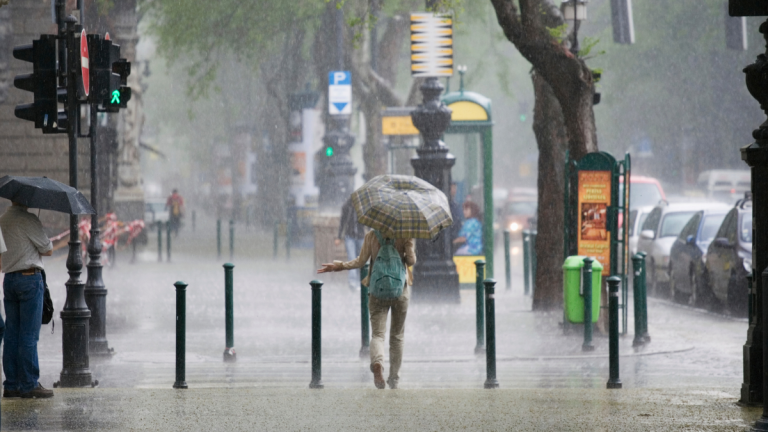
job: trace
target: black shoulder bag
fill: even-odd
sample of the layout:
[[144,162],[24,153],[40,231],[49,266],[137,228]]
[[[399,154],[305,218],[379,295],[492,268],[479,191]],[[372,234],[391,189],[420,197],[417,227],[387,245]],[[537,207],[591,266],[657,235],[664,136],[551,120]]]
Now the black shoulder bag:
[[52,322],[54,311],[53,303],[51,298],[49,289],[47,283],[45,270],[41,270],[42,278],[44,286],[43,310],[42,313],[42,324],[44,325],[52,323],[52,333],[54,332],[55,326],[55,322]]

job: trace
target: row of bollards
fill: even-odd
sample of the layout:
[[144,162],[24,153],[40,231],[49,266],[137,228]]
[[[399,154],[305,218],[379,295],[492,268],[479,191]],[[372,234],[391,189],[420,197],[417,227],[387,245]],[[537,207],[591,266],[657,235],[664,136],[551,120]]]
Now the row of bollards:
[[[235,236],[235,227],[234,220],[230,218],[229,223],[229,256],[230,260],[234,258]],[[217,256],[220,260],[222,252],[222,223],[221,219],[217,219],[216,223],[217,243]]]
[[[276,259],[278,254],[279,234],[281,223],[275,221],[273,231],[273,259]],[[286,260],[290,260],[290,250],[291,246],[290,241],[291,236],[290,227],[290,222],[286,222],[285,225],[285,244]]]
[[161,221],[157,222],[158,255],[158,262],[162,262],[162,248],[163,228],[165,225],[166,231],[166,259],[169,263],[171,260],[171,222],[169,221],[164,223]]
[[633,342],[633,346],[640,346],[650,342],[651,338],[648,332],[647,304],[645,252],[639,252],[632,257],[633,269],[633,289],[634,311],[634,326],[635,334]]
[[536,259],[535,243],[536,244],[537,231],[533,230],[522,230],[523,256],[524,293],[526,295],[531,295],[535,291],[536,269],[537,266]]

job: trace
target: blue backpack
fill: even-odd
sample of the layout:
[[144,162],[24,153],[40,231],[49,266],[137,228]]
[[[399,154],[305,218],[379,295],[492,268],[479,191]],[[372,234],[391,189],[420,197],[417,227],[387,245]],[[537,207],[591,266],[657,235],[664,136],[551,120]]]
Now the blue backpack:
[[395,241],[392,239],[383,239],[379,231],[373,230],[380,244],[380,248],[374,263],[369,285],[370,293],[374,296],[380,299],[394,299],[400,297],[403,293],[404,286],[406,281],[406,269],[399,254],[394,245]]

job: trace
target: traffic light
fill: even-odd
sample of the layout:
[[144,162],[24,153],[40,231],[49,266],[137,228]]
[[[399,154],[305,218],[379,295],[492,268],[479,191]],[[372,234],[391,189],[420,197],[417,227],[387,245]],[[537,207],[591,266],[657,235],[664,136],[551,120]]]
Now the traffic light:
[[127,78],[130,74],[130,62],[120,58],[120,46],[107,39],[103,39],[98,35],[88,35],[91,69],[91,99],[92,103],[102,104],[107,112],[118,112],[120,108],[125,108],[131,97],[131,91],[127,84]]
[[325,155],[328,157],[332,157],[334,154],[334,148],[331,146],[327,146],[325,150]]
[[40,39],[34,40],[32,44],[14,47],[13,56],[20,60],[33,63],[33,73],[14,77],[14,87],[34,93],[34,103],[17,105],[14,112],[18,118],[34,122],[36,128],[42,128],[44,133],[57,133],[66,127],[66,114],[58,112],[58,103],[56,57],[56,35],[41,35]]

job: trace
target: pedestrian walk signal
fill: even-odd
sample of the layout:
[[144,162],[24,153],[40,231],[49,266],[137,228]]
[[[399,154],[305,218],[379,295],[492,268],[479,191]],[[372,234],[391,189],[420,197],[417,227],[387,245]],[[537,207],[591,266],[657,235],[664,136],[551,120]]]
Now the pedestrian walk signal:
[[411,73],[413,77],[430,77],[453,76],[453,35],[452,20],[451,16],[429,13],[412,13],[411,18]]
[[116,112],[120,108],[127,108],[127,103],[131,98],[131,88],[126,86],[122,86],[117,89],[113,90],[105,107],[107,110],[107,112]]
[[329,146],[327,148],[326,146],[325,154],[327,157],[331,157],[334,155],[334,151],[333,147]]

